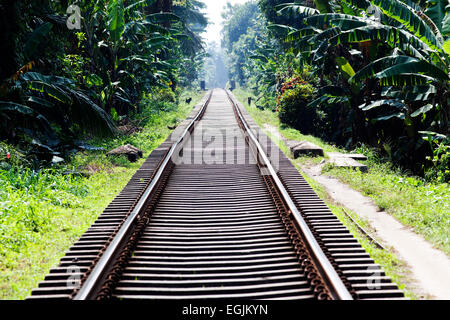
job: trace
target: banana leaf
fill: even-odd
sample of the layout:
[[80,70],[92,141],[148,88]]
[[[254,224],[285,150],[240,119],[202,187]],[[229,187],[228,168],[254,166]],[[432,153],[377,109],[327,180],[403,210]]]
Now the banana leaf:
[[284,14],[305,15],[309,16],[321,13],[319,11],[319,10],[312,8],[300,5],[296,3],[286,3],[275,6],[275,10],[276,9],[278,14]]
[[411,74],[403,74],[380,78],[380,85],[383,86],[397,86],[401,87],[405,86],[422,85],[430,83],[431,83],[436,80],[435,79],[431,77],[424,75],[409,73]]
[[72,100],[70,96],[60,88],[56,86],[40,81],[28,81],[27,84],[27,88],[32,90],[34,91],[38,91],[42,93],[44,93],[56,100],[64,104],[71,104]]
[[108,4],[108,28],[110,35],[111,41],[115,43],[119,42],[125,29],[125,24],[124,7],[123,0],[111,0]]
[[283,32],[284,34],[288,34],[292,32],[297,31],[297,29],[286,25],[275,24],[271,24],[267,26],[267,29],[272,30],[270,31]]
[[25,42],[24,49],[24,53],[28,61],[33,60],[33,58],[36,52],[38,46],[41,42],[47,35],[53,27],[51,23],[50,22],[46,22],[41,25],[34,30],[29,37],[29,39]]
[[27,101],[46,108],[53,108],[55,105],[49,101],[45,99],[33,96],[29,96]]
[[381,106],[388,106],[396,109],[402,111],[407,111],[408,109],[401,101],[394,99],[383,99],[372,102],[363,104],[358,107],[363,111],[367,111]]
[[73,104],[68,108],[68,112],[71,116],[71,120],[79,124],[88,131],[107,136],[115,132],[115,126],[108,114],[96,104],[86,95],[80,91],[75,90],[68,88],[68,93],[72,95],[73,99]]
[[429,46],[418,38],[406,31],[398,28],[381,25],[367,25],[367,26],[356,28],[342,33],[330,39],[329,41],[331,45],[337,45],[343,43],[357,43],[378,40],[384,42],[393,48],[407,44],[413,47],[417,50],[422,50],[425,52],[430,50]]
[[441,30],[443,35],[448,36],[450,36],[450,12],[448,13],[447,13],[442,22],[442,28]]
[[404,120],[405,118],[405,113],[401,112],[398,112],[385,116],[378,117],[373,119],[373,121],[385,121],[393,118],[397,118],[401,120]]
[[333,20],[342,19],[357,21],[366,24],[369,22],[368,20],[360,17],[345,14],[335,13],[330,13],[328,14],[319,14],[308,17],[304,19],[304,22],[308,25],[313,26],[317,28],[324,29],[328,28]]
[[416,117],[422,114],[424,114],[433,109],[434,108],[432,104],[428,104],[426,105],[421,107],[411,114],[411,117]]
[[450,80],[447,73],[439,68],[431,64],[424,60],[419,61],[411,61],[397,64],[383,70],[374,75],[377,78],[383,78],[388,77],[405,74],[418,73],[418,74],[422,73],[437,80],[447,81]]
[[351,19],[339,18],[337,19],[333,19],[331,20],[331,24],[339,28],[344,31],[347,31],[352,29],[361,27],[366,26],[371,22],[367,21],[363,21]]
[[26,81],[39,81],[44,82],[48,84],[55,85],[72,86],[76,85],[74,80],[63,77],[51,75],[44,75],[40,73],[36,72],[27,72],[21,76],[21,80],[22,79]]
[[315,62],[317,62],[325,58],[326,53],[329,47],[328,42],[329,41],[322,41],[321,43],[315,51],[314,49],[313,60]]
[[435,86],[428,84],[430,85],[406,86],[399,89],[395,87],[384,87],[382,91],[380,95],[388,97],[395,98],[407,101],[426,101],[432,98],[436,94],[437,90]]
[[30,115],[34,114],[34,110],[24,105],[12,102],[0,101],[0,112],[3,112],[7,111],[19,113],[23,115]]
[[341,29],[338,27],[333,27],[328,29],[327,29],[316,35],[311,37],[308,42],[310,44],[318,43],[318,42],[329,39],[340,34],[341,33]]
[[336,62],[341,70],[343,77],[347,80],[349,80],[349,78],[355,75],[355,71],[354,70],[348,61],[345,57],[336,57]]
[[398,56],[393,55],[378,59],[370,63],[357,72],[349,80],[350,83],[355,83],[360,82],[368,78],[372,78],[379,72],[391,66],[408,62],[414,61],[418,61],[418,59],[407,56],[400,55]]
[[285,42],[291,42],[300,40],[307,36],[315,35],[316,34],[320,32],[321,31],[317,29],[312,27],[308,27],[297,30],[296,30],[289,33],[284,39]]
[[424,13],[432,20],[440,31],[442,31],[443,25],[443,21],[447,12],[446,7],[449,3],[449,1],[447,0],[427,0],[428,6]]
[[427,23],[410,7],[406,4],[398,0],[371,0],[372,4],[380,8],[384,14],[398,21],[404,25],[406,29],[428,45],[433,49],[438,50],[442,50],[442,40],[438,38]]

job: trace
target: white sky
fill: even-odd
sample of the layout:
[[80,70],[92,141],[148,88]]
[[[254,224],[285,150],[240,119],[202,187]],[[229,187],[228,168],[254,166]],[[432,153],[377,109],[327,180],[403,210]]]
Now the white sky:
[[249,0],[201,0],[206,4],[207,8],[206,7],[207,18],[209,19],[210,23],[207,28],[207,32],[202,35],[206,39],[206,43],[209,43],[211,41],[216,41],[219,45],[221,38],[220,32],[222,28],[222,19],[221,14],[226,3],[229,2],[233,5],[237,3],[244,3]]

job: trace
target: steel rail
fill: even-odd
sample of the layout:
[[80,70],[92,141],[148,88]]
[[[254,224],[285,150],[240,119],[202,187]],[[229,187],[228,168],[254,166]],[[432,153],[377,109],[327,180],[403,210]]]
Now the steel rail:
[[93,292],[98,285],[99,281],[105,273],[106,268],[111,264],[117,251],[132,227],[138,217],[146,207],[146,204],[155,188],[160,180],[170,160],[177,150],[180,144],[184,139],[187,133],[192,130],[196,123],[202,116],[211,99],[212,93],[214,91],[211,90],[207,99],[194,119],[190,123],[177,140],[171,147],[162,162],[152,181],[143,194],[133,210],[123,223],[118,232],[105,251],[95,266],[74,297],[73,300],[85,300],[92,299]]
[[357,227],[361,234],[365,237],[377,247],[385,251],[388,251],[385,247],[380,244],[377,240],[372,237],[368,231],[367,231],[354,219],[352,217],[343,207],[342,210],[348,219]]
[[260,156],[264,164],[273,179],[276,186],[279,190],[282,197],[300,229],[306,243],[310,249],[314,259],[316,259],[316,265],[324,277],[328,285],[331,286],[333,295],[335,299],[346,300],[353,300],[352,296],[339,276],[336,271],[327,258],[308,226],[306,222],[298,210],[278,176],[264,150],[255,136],[249,127],[239,108],[234,100],[228,90],[226,90],[229,99],[236,111],[245,129],[246,133],[257,150],[257,162]]

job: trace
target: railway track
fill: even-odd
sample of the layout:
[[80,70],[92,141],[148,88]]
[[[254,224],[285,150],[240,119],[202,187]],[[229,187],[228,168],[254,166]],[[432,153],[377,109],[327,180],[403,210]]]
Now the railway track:
[[96,221],[35,289],[29,299],[203,299],[226,298],[260,299],[401,299],[403,295],[314,192],[276,145],[261,132],[245,110],[230,92],[216,89],[210,92],[188,117],[159,148],[155,149],[124,189],[105,210]]

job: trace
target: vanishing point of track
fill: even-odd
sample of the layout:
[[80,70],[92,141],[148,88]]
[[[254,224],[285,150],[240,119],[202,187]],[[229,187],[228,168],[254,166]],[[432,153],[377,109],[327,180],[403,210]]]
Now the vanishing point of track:
[[217,89],[208,93],[203,100],[161,146],[155,149],[123,190],[104,211],[97,220],[66,254],[32,293],[31,299],[203,299],[226,298],[259,299],[401,299],[403,295],[317,195],[278,148],[256,125],[243,107],[230,92]]

